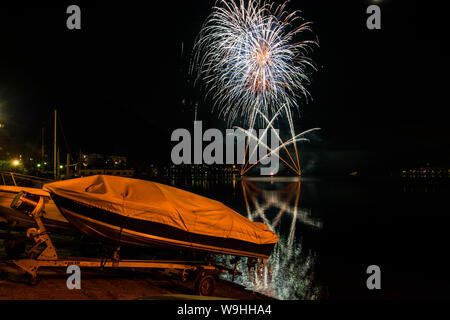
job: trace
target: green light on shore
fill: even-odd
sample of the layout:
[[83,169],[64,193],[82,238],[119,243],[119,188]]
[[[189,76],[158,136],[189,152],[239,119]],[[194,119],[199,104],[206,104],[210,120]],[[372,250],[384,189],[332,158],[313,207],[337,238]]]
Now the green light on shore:
[[38,162],[37,167],[40,168],[41,166],[40,162],[39,164]]
[[60,165],[59,168],[62,169],[63,169],[63,165]]

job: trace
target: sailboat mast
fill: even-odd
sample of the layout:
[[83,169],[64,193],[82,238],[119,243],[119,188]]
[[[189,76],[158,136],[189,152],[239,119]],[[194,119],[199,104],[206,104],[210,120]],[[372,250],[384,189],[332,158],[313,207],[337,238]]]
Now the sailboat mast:
[[46,128],[42,127],[42,136],[41,153],[41,167],[40,171],[43,172],[45,171],[44,160],[45,162],[45,129]]
[[57,180],[57,167],[58,163],[57,158],[58,153],[57,150],[57,111],[55,108],[54,113],[54,179]]

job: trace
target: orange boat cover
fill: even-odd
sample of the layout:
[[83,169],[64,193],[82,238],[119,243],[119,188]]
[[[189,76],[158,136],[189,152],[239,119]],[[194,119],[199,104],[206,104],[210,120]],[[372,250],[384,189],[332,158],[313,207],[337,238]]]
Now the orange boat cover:
[[258,222],[253,222],[220,202],[189,192],[173,187],[149,181],[106,175],[96,175],[87,177],[55,182],[44,185],[43,189],[57,195],[77,201],[92,206],[132,218],[162,223],[188,232],[211,236],[236,239],[259,244],[272,244],[278,242],[278,236],[271,231],[265,224]]

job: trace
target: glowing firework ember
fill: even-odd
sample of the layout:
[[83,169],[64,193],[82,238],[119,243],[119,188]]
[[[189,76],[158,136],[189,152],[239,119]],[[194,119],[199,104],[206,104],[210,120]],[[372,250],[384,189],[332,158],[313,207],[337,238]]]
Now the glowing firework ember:
[[205,23],[194,46],[195,51],[192,71],[197,71],[197,79],[203,79],[208,92],[213,94],[213,99],[220,115],[233,124],[237,118],[246,121],[253,127],[258,114],[263,114],[269,118],[283,105],[290,119],[290,110],[298,108],[297,99],[302,96],[308,98],[308,93],[305,87],[309,82],[307,73],[309,69],[315,70],[311,59],[307,57],[316,41],[301,39],[305,32],[311,32],[310,23],[304,22],[297,11],[290,13],[285,11],[286,3],[276,6],[272,3],[255,0],[218,0],[213,11]]

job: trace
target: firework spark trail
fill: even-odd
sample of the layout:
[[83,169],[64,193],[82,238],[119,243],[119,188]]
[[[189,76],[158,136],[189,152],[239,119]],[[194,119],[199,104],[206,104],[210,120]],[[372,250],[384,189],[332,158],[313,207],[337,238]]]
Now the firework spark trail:
[[[286,11],[286,2],[280,5],[263,0],[218,0],[213,8],[213,11],[204,24],[194,44],[194,52],[190,73],[196,73],[195,83],[201,79],[208,95],[212,96],[214,103],[212,110],[217,111],[219,116],[227,120],[228,124],[233,125],[238,120],[253,129],[257,123],[266,123],[266,132],[269,127],[273,128],[272,123],[279,114],[281,109],[285,110],[291,136],[291,140],[284,142],[277,136],[292,161],[292,165],[279,156],[296,174],[301,175],[299,157],[296,142],[308,139],[295,140],[297,136],[293,124],[292,111],[299,111],[298,100],[303,97],[308,100],[309,94],[305,86],[309,83],[308,71],[316,71],[313,61],[308,57],[314,46],[318,45],[318,41],[305,39],[305,33],[313,34],[310,22],[304,22],[298,10],[291,12]],[[247,169],[246,157],[248,145],[247,144],[241,174],[245,174],[253,165]],[[295,162],[286,147],[290,144],[294,145],[296,160]]]
[[295,173],[296,172],[291,165],[286,162],[283,158],[279,156],[278,152],[281,148],[285,148],[285,147],[300,141],[310,141],[306,138],[299,138],[302,136],[310,132],[314,131],[321,130],[320,128],[315,128],[309,129],[292,137],[292,138],[286,141],[282,144],[276,148],[272,149],[260,138],[259,138],[252,133],[251,130],[247,130],[236,126],[235,128],[242,131],[247,134],[248,137],[255,140],[259,146],[263,146],[269,153],[266,154],[248,168],[244,172],[244,173],[250,170],[254,166],[273,154],[276,156],[292,169]]
[[218,0],[204,25],[194,46],[195,52],[191,71],[197,71],[197,79],[203,79],[208,92],[212,95],[220,115],[232,123],[239,117],[247,120],[251,124],[256,121],[256,109],[270,117],[282,105],[286,105],[288,109],[298,109],[297,99],[302,96],[308,98],[309,94],[305,87],[310,82],[307,73],[309,69],[315,70],[314,63],[307,55],[317,42],[313,40],[295,41],[306,32],[312,32],[309,22],[303,22],[298,10],[291,13],[285,11],[286,3],[276,6],[272,3],[259,0]]
[[[275,133],[277,138],[281,143],[288,154],[289,157],[292,162],[293,165],[298,172],[299,170],[299,165],[298,163],[296,164],[292,158],[286,146],[276,130],[275,129],[272,124],[283,109],[285,109],[285,105],[279,109],[270,121],[267,117],[258,110],[257,111],[261,116],[267,123],[266,127],[261,136],[260,139],[263,139],[269,129],[269,128],[275,131],[272,131]],[[249,157],[249,159],[251,159],[259,144],[256,144],[253,149]],[[248,161],[244,163],[243,170],[243,172],[247,171],[246,168]],[[292,130],[291,129],[291,134],[293,137],[296,133]],[[298,162],[298,158],[297,157],[297,162]]]
[[[301,141],[310,141],[307,139],[295,139],[312,131],[322,130],[319,128],[315,128],[309,129],[301,133],[296,135],[295,132],[291,115],[286,109],[284,105],[283,107],[279,108],[278,110],[271,120],[270,120],[263,114],[258,110],[257,111],[261,116],[267,123],[262,135],[259,139],[249,135],[249,138],[257,139],[257,143],[254,147],[249,156],[249,160],[245,162],[245,154],[244,157],[244,164],[242,170],[243,173],[245,173],[251,169],[255,165],[264,159],[280,149],[284,148],[288,155],[295,169],[290,166],[287,162],[276,153],[277,157],[287,164],[292,170],[300,175],[301,173],[300,169],[300,165],[296,143],[296,142]],[[290,128],[291,135],[292,139],[285,142],[284,143],[278,133],[273,126],[273,123],[283,109],[286,110],[288,117]],[[261,142],[264,137],[269,129],[272,129],[281,144],[279,148],[272,152],[265,144]],[[261,145],[266,148],[270,153],[248,168],[246,168],[250,159],[252,159],[253,154],[256,152],[258,146]],[[293,143],[295,150],[297,162],[295,162],[288,150],[286,146]],[[238,126],[240,130],[244,130]]]
[[[280,113],[282,109],[283,111],[284,106],[280,108],[279,108],[275,115],[273,117],[270,121],[267,117],[258,110],[257,111],[263,118],[267,123],[266,127],[263,132],[260,138],[260,139],[264,139],[265,135],[266,135],[269,128],[274,129],[272,125],[272,124]],[[257,150],[258,144],[256,144],[251,152],[248,159],[252,159],[252,157],[256,151]],[[283,142],[279,135],[278,135],[277,131],[274,131],[279,141],[283,144]],[[285,148],[295,167],[297,168],[289,153],[286,148]],[[245,170],[245,168],[248,163],[248,161],[243,165],[243,170]]]
[[[238,127],[234,128],[238,129],[247,134],[248,137],[254,139],[257,143],[259,145],[265,147],[267,151],[268,150],[271,152],[265,155],[253,164],[247,169],[246,170],[242,170],[243,175],[244,174],[253,167],[272,154],[276,156],[286,164],[289,168],[295,172],[297,171],[283,158],[278,155],[277,151],[281,148],[280,147],[273,149],[272,149],[262,140],[256,136],[250,131],[252,130],[246,130],[242,128]],[[308,139],[302,138],[303,139],[298,139],[296,140],[292,139],[284,143],[281,147],[294,143],[298,141],[309,141]]]

